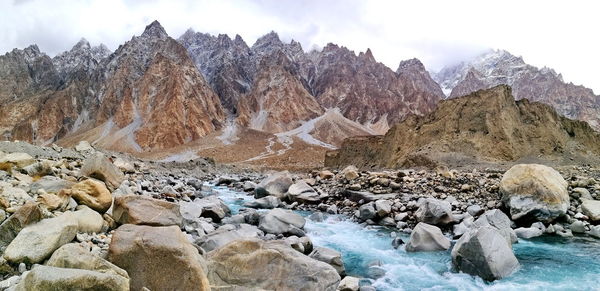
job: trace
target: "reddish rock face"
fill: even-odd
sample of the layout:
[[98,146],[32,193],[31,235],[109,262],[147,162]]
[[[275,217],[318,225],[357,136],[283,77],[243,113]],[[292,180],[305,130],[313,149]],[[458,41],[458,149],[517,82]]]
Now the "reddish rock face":
[[210,88],[198,71],[182,46],[166,35],[159,23],[153,23],[147,27],[145,32],[140,37],[136,37],[118,49],[104,64],[106,71],[113,72],[101,88],[101,101],[96,117],[96,125],[111,124],[124,135],[134,135],[128,141],[131,148],[138,151],[169,148],[194,140],[220,128],[225,116],[218,97]]
[[399,73],[395,73],[384,65],[376,62],[370,50],[357,56],[346,48],[330,44],[322,50],[317,66],[319,72],[315,82],[314,91],[320,103],[327,108],[338,107],[346,118],[363,123],[374,123],[383,118],[390,124],[403,120],[408,114],[416,114],[420,115],[430,112],[443,96],[442,91],[434,85],[435,83],[428,75],[422,66],[408,66],[399,68]]
[[[59,55],[51,60],[34,46],[21,51],[16,50],[0,58],[0,63],[9,65],[16,73],[8,74],[12,77],[0,84],[0,101],[8,105],[0,107],[0,129],[5,139],[19,139],[46,145],[68,135],[83,135],[94,140],[98,145],[106,148],[127,151],[142,151],[169,148],[197,139],[220,128],[225,117],[220,101],[197,70],[184,47],[168,36],[158,22],[152,22],[141,35],[119,47],[110,57],[105,47],[101,46],[92,48],[85,40],[80,41],[72,50]],[[7,91],[14,92],[12,97]]]
[[276,133],[290,130],[300,126],[302,121],[306,121],[320,116],[324,111],[314,97],[309,94],[297,77],[297,71],[283,53],[278,52],[268,60],[263,61],[259,74],[251,92],[241,98],[238,107],[238,122],[242,125],[253,129],[272,133]]

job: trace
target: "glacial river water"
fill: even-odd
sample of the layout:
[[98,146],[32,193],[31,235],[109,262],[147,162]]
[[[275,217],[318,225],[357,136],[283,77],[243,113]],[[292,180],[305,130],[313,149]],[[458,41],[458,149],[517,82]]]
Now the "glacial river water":
[[[376,260],[382,263],[381,268],[385,270],[385,276],[369,282],[379,290],[600,290],[600,240],[584,237],[577,237],[569,239],[548,236],[527,240],[522,239],[512,246],[521,265],[520,269],[507,278],[489,283],[469,275],[452,271],[450,251],[436,252],[406,253],[403,247],[394,250],[391,244],[392,238],[389,229],[377,227],[365,227],[341,215],[328,215],[323,222],[312,221],[308,216],[305,228],[314,245],[332,248],[341,253],[348,274],[360,277],[368,277],[368,265]],[[244,193],[239,193],[218,186],[215,191],[235,213],[244,202],[254,199]],[[402,234],[399,236],[406,242],[410,236]],[[309,213],[300,213],[305,216]]]

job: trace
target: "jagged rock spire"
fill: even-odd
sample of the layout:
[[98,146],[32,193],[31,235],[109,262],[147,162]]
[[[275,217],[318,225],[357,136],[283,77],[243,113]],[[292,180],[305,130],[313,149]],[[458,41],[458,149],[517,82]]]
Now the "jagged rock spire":
[[153,21],[153,22],[146,26],[146,27],[142,35],[142,37],[147,37],[163,39],[167,37],[168,37],[168,35],[162,25],[156,20]]

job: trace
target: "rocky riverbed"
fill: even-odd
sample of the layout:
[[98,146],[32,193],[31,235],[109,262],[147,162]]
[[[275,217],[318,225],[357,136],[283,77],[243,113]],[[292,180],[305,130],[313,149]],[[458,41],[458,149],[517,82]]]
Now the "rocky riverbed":
[[94,289],[107,290],[250,290],[383,290],[433,288],[454,289],[515,288],[526,286],[536,289],[567,289],[568,278],[555,271],[566,265],[580,276],[580,289],[595,288],[600,265],[585,255],[600,255],[600,179],[597,169],[588,166],[555,169],[539,165],[518,165],[509,169],[425,170],[361,171],[351,166],[339,171],[320,170],[309,173],[258,172],[218,165],[209,160],[199,159],[184,163],[159,163],[139,160],[115,153],[103,153],[82,142],[74,149],[33,147],[28,144],[1,142],[0,152],[0,290]]

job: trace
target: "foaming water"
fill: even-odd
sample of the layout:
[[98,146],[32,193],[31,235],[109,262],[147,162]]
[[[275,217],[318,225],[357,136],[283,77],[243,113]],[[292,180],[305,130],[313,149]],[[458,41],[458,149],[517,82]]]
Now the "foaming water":
[[229,207],[233,214],[237,214],[242,207],[245,202],[254,200],[254,198],[245,193],[234,191],[224,186],[220,186],[216,187],[212,187],[213,193],[215,194]]
[[[600,290],[600,243],[596,240],[585,238],[566,239],[551,237],[546,237],[529,240],[521,240],[513,246],[515,253],[521,265],[520,269],[507,278],[490,283],[485,282],[479,278],[465,274],[452,272],[450,251],[407,253],[402,246],[396,250],[392,248],[390,232],[382,228],[366,228],[341,216],[329,216],[326,220],[319,222],[308,220],[306,230],[315,245],[329,247],[341,252],[348,274],[366,277],[369,263],[376,260],[381,261],[386,272],[385,276],[371,282],[379,290],[555,290]],[[404,241],[408,241],[408,235],[400,235]]]
[[[465,274],[452,271],[450,251],[407,253],[402,246],[397,250],[392,248],[390,230],[379,227],[365,227],[341,215],[330,215],[322,222],[312,221],[308,216],[310,212],[298,212],[307,218],[306,230],[314,245],[332,248],[341,253],[348,274],[360,277],[368,277],[368,264],[374,261],[380,261],[386,272],[384,276],[371,282],[378,290],[600,290],[600,241],[582,237],[567,239],[556,237],[545,237],[528,240],[521,239],[513,248],[521,266],[516,272],[507,278],[490,283],[485,282],[479,278]],[[215,187],[213,191],[231,208],[233,213],[237,213],[244,202],[254,200],[251,196],[222,187]],[[408,241],[408,235],[399,234],[404,241]]]

